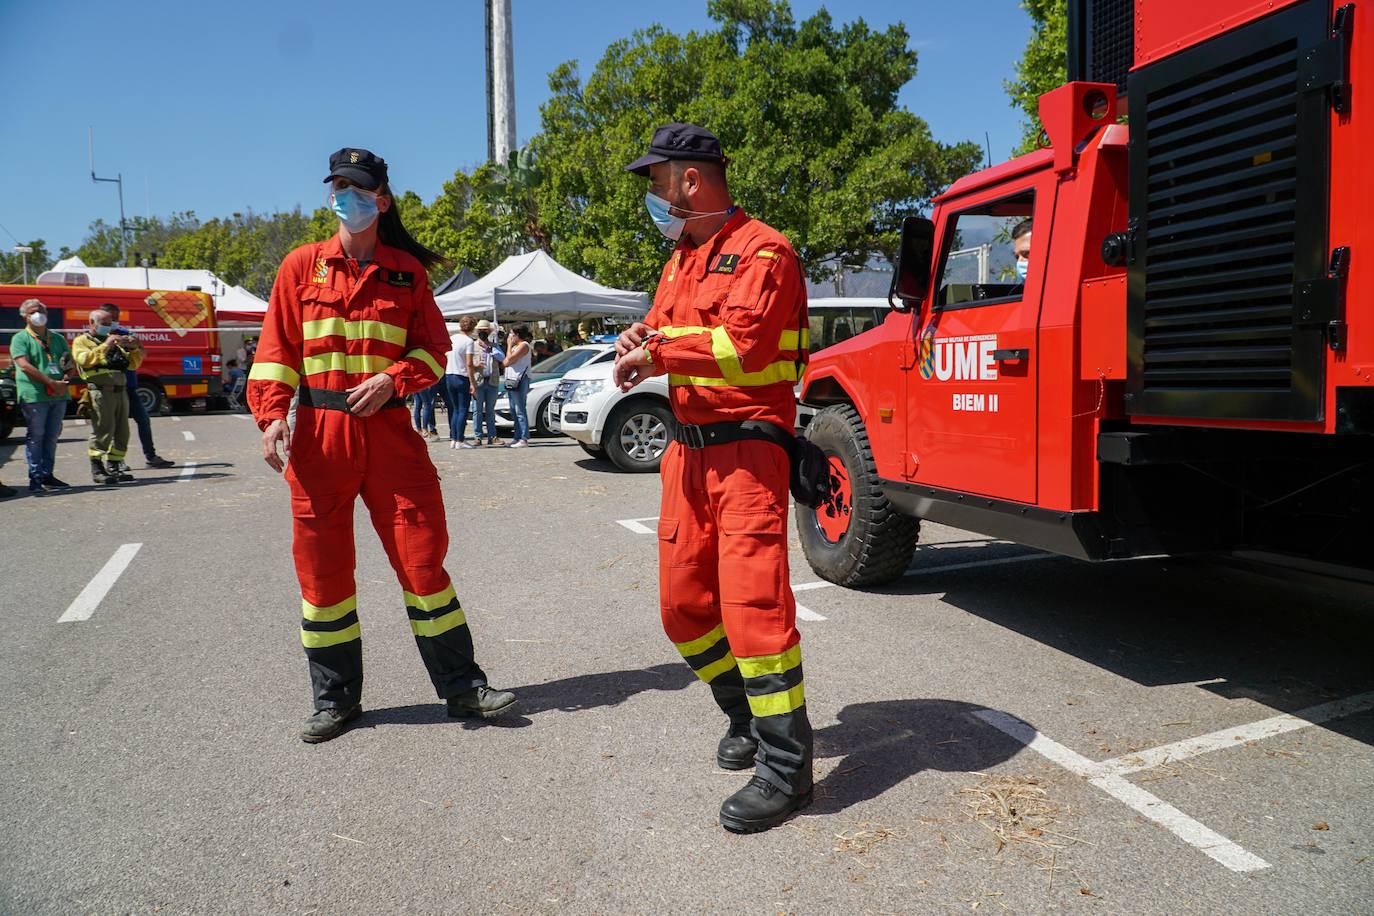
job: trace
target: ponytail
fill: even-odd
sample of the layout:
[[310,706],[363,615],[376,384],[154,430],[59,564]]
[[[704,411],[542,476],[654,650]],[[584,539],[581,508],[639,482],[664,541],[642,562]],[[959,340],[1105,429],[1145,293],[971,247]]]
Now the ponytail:
[[416,240],[403,225],[395,197],[388,186],[384,184],[379,190],[392,198],[392,205],[384,212],[380,214],[378,225],[378,238],[383,244],[405,251],[415,257],[428,270],[440,264],[451,264],[450,259],[430,249]]

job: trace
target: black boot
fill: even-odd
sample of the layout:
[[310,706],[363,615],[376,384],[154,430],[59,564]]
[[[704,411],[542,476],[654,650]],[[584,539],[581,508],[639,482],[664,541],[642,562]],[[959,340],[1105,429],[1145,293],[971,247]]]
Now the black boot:
[[327,708],[316,712],[305,721],[301,733],[302,740],[307,743],[320,743],[331,739],[339,735],[347,724],[361,716],[361,705],[355,705],[349,709]]
[[447,715],[457,718],[478,717],[489,719],[496,718],[504,714],[513,712],[518,708],[517,698],[513,692],[494,689],[484,684],[447,699]]
[[725,737],[719,742],[717,760],[719,767],[726,770],[743,770],[754,766],[758,745],[751,732],[752,720],[731,724]]
[[167,469],[175,466],[175,462],[161,457],[155,454],[146,457],[145,464],[148,468],[161,469]]
[[121,460],[119,461],[110,461],[105,464],[111,474],[116,476],[119,482],[133,482],[135,478],[131,473],[127,464]]
[[755,775],[746,786],[727,799],[720,809],[720,823],[728,830],[738,833],[754,833],[764,831],[782,823],[793,813],[811,804],[813,794],[811,788],[798,795],[789,795],[764,778]]
[[117,475],[111,474],[100,458],[90,458],[93,483],[104,485],[112,485],[117,484],[118,480]]

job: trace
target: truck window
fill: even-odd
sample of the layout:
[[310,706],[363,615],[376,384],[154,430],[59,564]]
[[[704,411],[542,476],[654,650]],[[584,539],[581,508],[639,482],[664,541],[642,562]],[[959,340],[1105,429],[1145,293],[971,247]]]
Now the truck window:
[[955,214],[948,223],[942,249],[944,253],[935,308],[968,308],[996,302],[1014,301],[1022,297],[1024,281],[1017,269],[1017,242],[1023,249],[1029,244],[1028,229],[1034,208],[1034,192],[1027,191],[1016,195],[979,205]]

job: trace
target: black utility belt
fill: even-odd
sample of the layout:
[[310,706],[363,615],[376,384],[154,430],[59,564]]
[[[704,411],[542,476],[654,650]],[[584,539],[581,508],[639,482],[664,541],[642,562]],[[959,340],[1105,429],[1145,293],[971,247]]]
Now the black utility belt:
[[776,425],[763,421],[724,422],[704,425],[682,424],[678,426],[677,440],[686,448],[697,449],[739,441],[756,440],[772,442],[782,448],[791,456],[795,446],[795,435]]
[[[319,389],[314,389],[302,384],[299,389],[299,405],[318,409],[333,410],[351,414],[352,412],[347,400],[348,392]],[[405,400],[399,397],[392,397],[379,409],[401,408],[405,407]]]

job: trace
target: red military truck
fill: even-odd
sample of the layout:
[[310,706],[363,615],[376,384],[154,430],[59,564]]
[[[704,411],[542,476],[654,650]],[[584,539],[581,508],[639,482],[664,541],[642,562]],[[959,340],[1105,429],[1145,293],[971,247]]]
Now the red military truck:
[[126,290],[68,286],[36,285],[0,285],[0,371],[10,366],[9,341],[13,331],[23,327],[17,309],[24,300],[37,297],[49,307],[49,328],[63,332],[69,340],[85,329],[91,310],[110,302],[121,308],[120,325],[133,331],[148,353],[137,372],[139,381],[138,395],[149,411],[189,406],[193,400],[217,398],[223,394],[221,359],[212,299],[206,292],[195,290]]
[[[818,575],[841,584],[877,583],[903,574],[924,518],[1085,559],[1217,552],[1364,579],[1374,564],[1369,521],[1374,509],[1374,229],[1374,173],[1362,159],[1374,143],[1374,90],[1374,0],[1210,0],[1078,0],[1070,3],[1070,82],[1040,98],[1046,148],[960,180],[938,199],[931,219],[906,219],[886,322],[819,355],[808,367],[800,399],[819,410],[806,433],[829,454],[835,493],[825,505],[798,515],[802,546]],[[1023,283],[1015,274],[1011,235],[1031,222],[1029,268]]]

